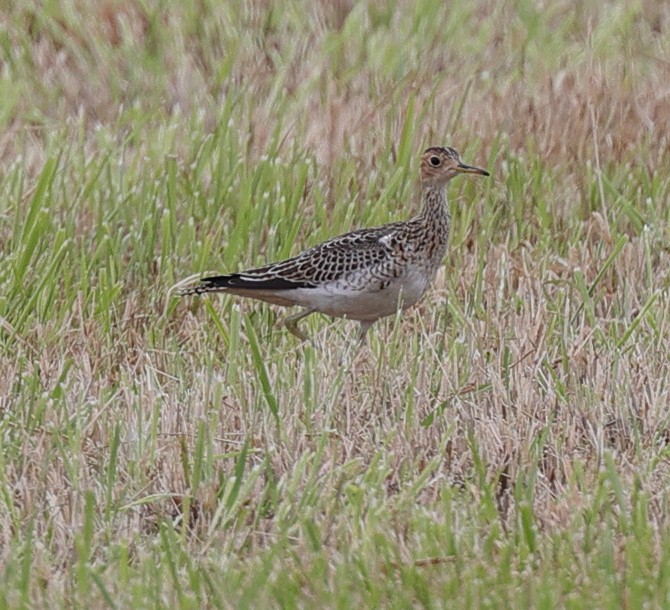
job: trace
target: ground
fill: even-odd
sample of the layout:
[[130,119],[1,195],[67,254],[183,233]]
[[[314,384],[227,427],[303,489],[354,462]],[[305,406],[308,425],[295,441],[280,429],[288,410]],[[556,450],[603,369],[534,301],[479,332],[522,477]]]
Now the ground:
[[[670,605],[670,296],[668,291],[670,262],[670,5],[660,0],[608,2],[453,0],[185,2],[122,0],[27,2],[0,9],[0,439],[0,606],[11,608],[265,608],[559,608],[655,608]],[[172,287],[189,276],[235,270],[286,257],[341,232],[407,217],[418,211],[417,158],[430,145],[454,145],[467,162],[490,169],[491,179],[456,178],[448,187],[454,221],[450,248],[434,288],[417,308],[374,325],[365,348],[356,354],[356,323],[313,316],[301,324],[315,344],[303,343],[275,325],[282,309],[227,297],[177,298]]]

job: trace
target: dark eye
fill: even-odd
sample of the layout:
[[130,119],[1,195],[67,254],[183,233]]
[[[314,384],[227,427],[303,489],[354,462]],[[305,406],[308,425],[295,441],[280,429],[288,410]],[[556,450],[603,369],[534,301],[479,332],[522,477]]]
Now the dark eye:
[[439,157],[435,156],[431,156],[429,162],[430,160],[431,165],[435,167],[439,166],[441,163]]

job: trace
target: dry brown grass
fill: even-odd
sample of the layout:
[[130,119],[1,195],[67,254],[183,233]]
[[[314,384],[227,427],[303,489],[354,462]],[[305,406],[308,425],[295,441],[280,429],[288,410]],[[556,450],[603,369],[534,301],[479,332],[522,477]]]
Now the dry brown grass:
[[[663,35],[667,28],[668,12],[661,2],[646,2],[640,11],[634,2],[580,8],[574,16],[572,3],[555,4],[548,11],[532,5],[524,18],[510,2],[494,9],[486,0],[440,15],[445,28],[425,26],[425,36],[437,44],[414,48],[407,15],[413,13],[409,3],[395,14],[380,6],[367,8],[352,2],[320,2],[311,7],[311,24],[296,37],[287,36],[278,23],[305,28],[294,8],[281,17],[274,3],[257,3],[241,8],[202,6],[210,15],[194,19],[190,9],[174,6],[153,16],[138,3],[109,1],[90,4],[71,0],[61,16],[50,20],[36,8],[24,8],[12,17],[5,15],[20,77],[28,91],[12,107],[3,149],[6,160],[16,157],[17,131],[32,125],[44,131],[83,121],[85,131],[93,131],[100,122],[116,126],[120,107],[149,107],[156,117],[202,112],[209,130],[217,124],[220,98],[242,91],[256,100],[248,125],[252,150],[263,153],[276,123],[276,103],[284,96],[289,101],[282,119],[288,143],[298,124],[305,137],[300,144],[329,163],[346,153],[362,155],[386,149],[389,131],[398,138],[409,96],[415,96],[419,120],[413,126],[416,141],[431,141],[439,134],[467,135],[467,141],[479,141],[485,151],[502,136],[513,150],[538,154],[550,167],[582,162],[599,157],[607,163],[633,162],[644,145],[645,158],[640,161],[652,172],[666,155],[670,96],[670,64]],[[378,22],[397,35],[378,40],[348,40],[345,24],[356,34]],[[157,73],[139,80],[133,57],[156,54]],[[462,27],[470,35],[486,30],[469,44],[450,43],[449,36]],[[222,44],[233,38],[237,55],[229,58]],[[627,37],[621,22],[637,37]],[[153,104],[157,94],[162,96],[160,106]],[[228,76],[221,81],[222,63]]]
[[[495,573],[498,554],[511,553],[515,568],[565,602],[578,581],[593,578],[586,548],[611,528],[615,569],[633,570],[627,553],[639,510],[652,534],[632,550],[665,567],[665,534],[668,528],[668,268],[670,88],[669,9],[665,2],[574,3],[431,3],[389,2],[247,3],[241,8],[209,2],[163,8],[129,1],[68,2],[48,10],[26,4],[1,18],[7,28],[2,63],[7,96],[1,111],[0,245],[8,262],[0,276],[0,410],[3,442],[0,562],[10,583],[0,590],[11,606],[22,596],[65,604],[109,595],[139,607],[155,593],[124,590],[121,565],[153,583],[149,565],[157,562],[166,606],[192,581],[165,568],[172,560],[188,573],[190,560],[213,574],[242,606],[244,589],[257,590],[250,604],[279,603],[282,573],[294,574],[295,600],[318,600],[341,585],[339,565],[366,565],[368,570],[452,565],[432,524],[449,523],[462,560]],[[171,300],[165,291],[179,277],[219,263],[249,265],[297,241],[304,246],[359,222],[404,214],[413,191],[409,167],[423,145],[453,143],[474,162],[491,164],[493,182],[455,186],[455,224],[448,261],[434,291],[411,315],[376,327],[368,349],[354,355],[347,323],[311,323],[320,351],[299,345],[273,328],[269,310],[250,303],[197,306]],[[351,600],[403,605],[384,585],[349,575],[356,584]],[[526,510],[538,540],[535,565],[521,560]],[[62,156],[52,185],[41,194],[37,184],[45,163]],[[454,574],[446,567],[435,573],[434,599],[440,599]],[[55,272],[47,272],[59,230],[68,240]],[[22,229],[37,195],[35,247]],[[467,582],[498,589],[474,568],[462,567]],[[606,578],[587,595],[597,606],[611,589]],[[26,582],[11,575],[30,548]],[[570,548],[583,572],[561,554],[556,538]],[[216,604],[214,593],[192,593],[201,605]],[[19,282],[15,271],[26,256],[31,272]],[[287,204],[297,182],[302,185],[295,209]],[[167,560],[168,550],[180,547],[188,556]],[[521,591],[523,578],[509,577],[510,590]],[[502,590],[497,601],[527,599]],[[80,584],[95,571],[103,584]],[[179,546],[165,542],[167,523]],[[252,346],[259,335],[262,364]]]

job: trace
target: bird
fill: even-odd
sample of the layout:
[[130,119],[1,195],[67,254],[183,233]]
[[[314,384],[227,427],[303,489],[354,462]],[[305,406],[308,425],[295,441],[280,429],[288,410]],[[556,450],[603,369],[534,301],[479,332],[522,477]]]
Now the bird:
[[302,341],[309,340],[296,323],[316,311],[335,318],[355,320],[360,324],[359,339],[362,344],[369,328],[379,319],[410,307],[420,300],[433,281],[446,253],[451,224],[451,216],[445,191],[447,183],[458,174],[490,175],[486,169],[464,164],[455,148],[431,146],[421,156],[419,169],[423,206],[419,214],[405,221],[351,231],[314,246],[291,258],[263,266],[233,273],[202,278],[197,285],[179,291],[180,296],[196,295],[219,292],[258,300],[281,306],[302,306],[301,310],[283,319],[283,326]]

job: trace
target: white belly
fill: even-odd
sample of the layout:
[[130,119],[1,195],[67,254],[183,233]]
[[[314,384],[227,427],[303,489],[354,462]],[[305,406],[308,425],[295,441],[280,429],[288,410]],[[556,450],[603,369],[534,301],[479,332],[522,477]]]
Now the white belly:
[[335,282],[314,288],[295,289],[295,296],[301,305],[332,316],[362,321],[373,321],[385,316],[391,315],[400,309],[405,309],[413,305],[422,297],[429,285],[430,279],[426,274],[409,268],[403,276],[393,279],[386,285],[382,287],[379,280],[373,280],[363,288],[355,289],[347,286],[342,282]]

